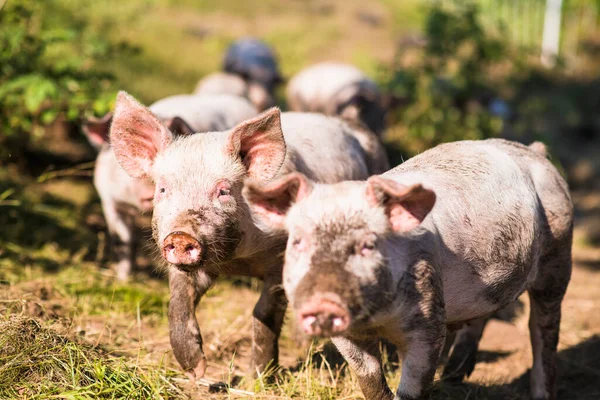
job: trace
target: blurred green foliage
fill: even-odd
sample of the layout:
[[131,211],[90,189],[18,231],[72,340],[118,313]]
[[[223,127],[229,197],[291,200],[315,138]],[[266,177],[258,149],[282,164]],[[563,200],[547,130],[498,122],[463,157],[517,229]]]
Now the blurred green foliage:
[[[445,8],[439,5],[431,8],[426,18],[425,25],[426,42],[420,50],[417,58],[406,54],[413,49],[399,49],[395,67],[384,73],[387,89],[406,103],[392,118],[404,128],[403,139],[411,142],[412,150],[419,151],[447,141],[484,138],[496,136],[502,130],[502,119],[489,111],[488,104],[496,95],[489,73],[491,67],[508,56],[508,49],[504,40],[492,36],[489,31],[484,29],[479,18],[479,9],[473,3],[457,3],[453,8]],[[409,63],[406,58],[413,58]]]
[[102,66],[119,54],[134,50],[125,43],[113,43],[103,37],[102,32],[92,28],[85,14],[78,13],[75,7],[64,7],[64,3],[53,0],[40,1],[30,0],[9,0],[0,11],[0,108],[0,144],[3,144],[0,160],[4,159],[10,150],[18,152],[15,146],[25,145],[32,136],[41,135],[44,131],[43,127],[52,123],[58,118],[64,118],[71,121],[81,117],[85,111],[102,114],[109,110],[116,95],[112,86],[113,78]]

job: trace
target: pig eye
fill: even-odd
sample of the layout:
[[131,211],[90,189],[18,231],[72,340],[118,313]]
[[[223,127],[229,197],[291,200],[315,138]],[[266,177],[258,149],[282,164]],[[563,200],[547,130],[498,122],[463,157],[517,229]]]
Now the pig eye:
[[230,194],[230,190],[228,189],[222,188],[220,189],[219,190],[219,196],[229,196]]
[[159,193],[165,193],[166,189],[164,188],[159,188]]
[[360,253],[362,256],[366,256],[372,253],[375,249],[375,244],[372,242],[365,242],[361,244],[360,249]]
[[304,240],[300,237],[295,237],[292,241],[292,245],[296,250],[301,251],[304,249]]

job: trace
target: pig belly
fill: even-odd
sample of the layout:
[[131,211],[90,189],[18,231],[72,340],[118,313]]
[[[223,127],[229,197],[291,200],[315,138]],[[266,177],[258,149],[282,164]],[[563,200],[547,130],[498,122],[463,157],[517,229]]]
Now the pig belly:
[[487,316],[514,300],[527,289],[527,285],[535,271],[531,269],[522,269],[516,266],[508,264],[501,269],[508,272],[503,275],[497,272],[500,268],[496,269],[496,273],[489,276],[474,274],[471,266],[466,265],[456,269],[450,273],[445,274],[443,283],[446,317],[448,323],[459,323]]

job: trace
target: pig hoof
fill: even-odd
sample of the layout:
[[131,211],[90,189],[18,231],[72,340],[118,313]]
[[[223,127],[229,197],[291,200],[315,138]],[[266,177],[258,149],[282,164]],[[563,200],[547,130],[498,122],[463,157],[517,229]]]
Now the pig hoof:
[[194,383],[196,379],[199,379],[203,377],[205,373],[207,365],[206,358],[203,356],[199,361],[195,368],[194,368],[185,372],[191,382]]
[[216,382],[218,383],[214,383],[209,386],[209,393],[227,393],[229,386],[227,383],[223,382]]

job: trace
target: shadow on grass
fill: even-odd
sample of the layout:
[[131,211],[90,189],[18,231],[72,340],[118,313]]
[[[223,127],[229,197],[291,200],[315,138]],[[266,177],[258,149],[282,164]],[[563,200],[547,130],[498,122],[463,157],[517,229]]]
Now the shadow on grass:
[[9,188],[15,191],[10,200],[18,203],[10,205],[1,205],[0,220],[0,242],[5,250],[4,256],[9,257],[20,263],[29,263],[34,260],[47,270],[52,271],[58,268],[60,263],[64,261],[64,257],[60,254],[65,251],[71,254],[79,252],[83,249],[95,249],[97,245],[97,236],[88,229],[76,205],[47,193],[31,195],[25,193],[26,185],[16,181],[4,179],[0,181],[0,194]]
[[[558,357],[558,398],[562,400],[590,400],[600,398],[600,386],[598,382],[600,378],[600,371],[598,367],[600,363],[600,335],[596,335],[579,344],[559,352]],[[437,399],[454,400],[470,398],[492,400],[529,399],[529,390],[530,372],[528,371],[521,376],[506,384],[485,386],[474,384],[469,382],[457,385],[453,385],[442,383],[436,385],[433,397]]]
[[509,351],[478,351],[477,356],[477,363],[493,363],[497,361],[505,358],[511,355],[513,353]]
[[[562,400],[590,400],[600,398],[600,386],[598,382],[600,378],[600,335],[596,335],[579,344],[559,352],[558,357],[558,398]],[[434,386],[432,398],[443,400],[481,399],[486,400],[524,400],[529,399],[530,379],[530,371],[527,372],[510,382],[503,384],[482,385],[470,382],[456,384],[437,382]],[[332,370],[340,369],[342,375],[348,372],[346,362],[332,343],[328,342],[318,351],[313,354],[311,360],[313,367],[320,368],[326,362]],[[483,351],[478,353],[478,363],[492,363],[509,356],[510,352]],[[395,354],[392,349],[388,348],[388,362],[386,368],[394,373],[398,373],[398,364],[391,355]],[[293,373],[300,371],[304,363],[300,362],[296,367],[289,370]]]

